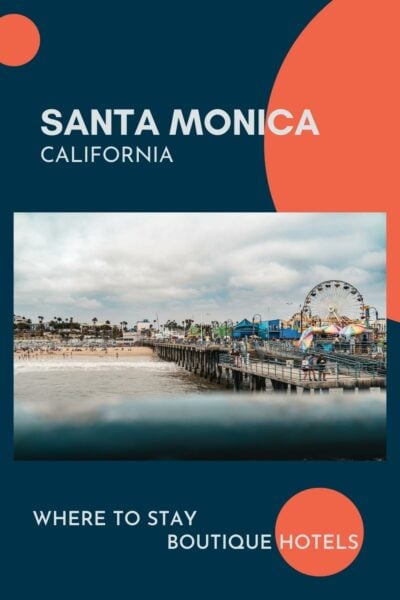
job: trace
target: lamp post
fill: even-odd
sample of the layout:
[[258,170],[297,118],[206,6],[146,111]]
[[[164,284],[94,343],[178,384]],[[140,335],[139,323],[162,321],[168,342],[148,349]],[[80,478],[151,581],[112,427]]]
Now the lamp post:
[[211,337],[214,342],[215,336],[215,332],[218,325],[219,327],[219,322],[215,320],[212,320],[211,323]]
[[232,319],[227,319],[225,322],[225,335],[227,338],[228,334],[228,327],[233,328],[233,323]]
[[[192,324],[196,321],[194,321],[194,316],[192,316],[190,317],[185,319],[185,337],[186,335],[189,337]],[[186,332],[186,327],[187,329],[187,335]]]
[[206,316],[211,314],[208,312],[205,313],[201,313],[200,330],[200,334],[201,342],[203,342],[203,316]]
[[365,306],[365,310],[366,322],[367,327],[371,326],[370,325],[371,311],[372,309],[375,313],[375,320],[377,323],[378,319],[378,312],[376,308],[376,307],[369,305],[367,306]]
[[253,325],[252,330],[252,334],[254,337],[255,333],[255,325],[256,321],[255,320],[257,316],[259,318],[258,323],[259,325],[262,321],[262,319],[261,314],[256,313],[256,314],[253,315],[252,322]]

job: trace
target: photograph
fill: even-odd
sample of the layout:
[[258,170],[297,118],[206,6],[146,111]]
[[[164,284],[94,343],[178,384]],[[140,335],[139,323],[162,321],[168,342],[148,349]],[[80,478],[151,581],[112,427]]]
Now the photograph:
[[162,212],[14,212],[14,458],[18,460],[382,460],[386,458],[386,215],[382,213]]

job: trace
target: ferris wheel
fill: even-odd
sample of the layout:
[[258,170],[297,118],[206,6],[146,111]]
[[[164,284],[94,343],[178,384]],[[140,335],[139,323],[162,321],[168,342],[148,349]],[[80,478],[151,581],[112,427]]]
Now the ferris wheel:
[[334,323],[342,326],[350,322],[358,321],[364,317],[364,301],[363,297],[357,288],[350,283],[339,280],[328,280],[320,283],[312,288],[305,298],[302,313],[305,320],[313,324],[322,325]]

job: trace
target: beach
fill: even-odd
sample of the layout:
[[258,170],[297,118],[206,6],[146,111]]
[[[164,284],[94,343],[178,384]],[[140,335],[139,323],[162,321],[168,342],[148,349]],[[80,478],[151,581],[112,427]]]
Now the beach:
[[105,349],[101,348],[78,347],[74,348],[70,347],[62,347],[54,350],[46,349],[18,350],[14,351],[14,360],[24,360],[38,358],[47,358],[52,359],[56,358],[75,359],[89,358],[116,359],[123,358],[124,360],[129,359],[133,359],[137,357],[153,356],[153,350],[148,347],[136,347],[127,348],[109,347]]

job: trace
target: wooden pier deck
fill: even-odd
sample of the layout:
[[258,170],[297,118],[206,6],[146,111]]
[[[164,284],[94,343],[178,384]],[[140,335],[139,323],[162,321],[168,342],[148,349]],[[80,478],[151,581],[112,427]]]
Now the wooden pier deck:
[[367,389],[376,387],[383,388],[387,385],[384,376],[372,376],[366,373],[359,372],[353,375],[339,373],[338,368],[332,369],[328,366],[325,370],[326,380],[319,379],[319,372],[315,370],[315,378],[305,378],[303,373],[299,367],[285,365],[274,362],[268,362],[252,360],[245,361],[240,357],[228,357],[217,365],[221,369],[230,369],[234,382],[234,387],[240,387],[244,376],[250,378],[250,389],[264,389],[266,380],[270,381],[274,389],[284,390],[290,388],[293,392],[298,387],[308,391],[313,390],[328,390],[332,388],[340,388],[344,390]]

